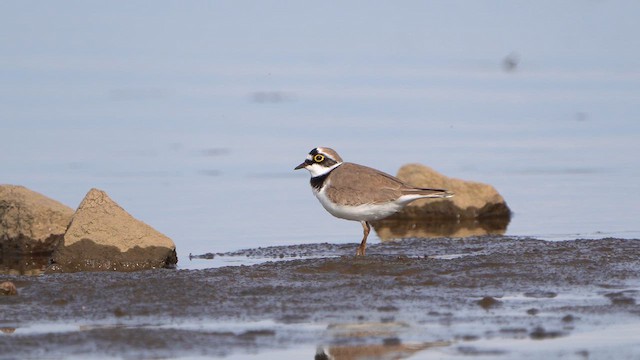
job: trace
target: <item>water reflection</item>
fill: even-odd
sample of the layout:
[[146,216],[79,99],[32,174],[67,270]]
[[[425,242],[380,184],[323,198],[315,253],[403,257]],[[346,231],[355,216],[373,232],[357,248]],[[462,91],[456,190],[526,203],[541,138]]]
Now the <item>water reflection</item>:
[[406,359],[421,351],[435,347],[450,346],[449,342],[440,341],[432,342],[416,342],[406,343],[401,340],[402,333],[411,332],[411,327],[407,324],[395,322],[388,323],[365,323],[330,325],[328,329],[333,344],[318,346],[314,360],[340,360],[363,359]]
[[347,346],[335,346],[319,349],[315,356],[315,360],[340,360],[363,359],[405,359],[410,357],[416,353],[429,348],[449,345],[446,343],[435,342],[435,343],[404,344],[400,343],[363,345]]
[[379,238],[383,241],[405,238],[423,238],[446,237],[466,237],[490,235],[502,235],[506,232],[510,219],[507,217],[488,217],[490,218],[462,219],[456,221],[435,219],[413,220],[405,220],[387,219],[371,223]]
[[0,253],[0,274],[9,275],[42,275],[49,263],[50,255],[27,255],[4,253]]

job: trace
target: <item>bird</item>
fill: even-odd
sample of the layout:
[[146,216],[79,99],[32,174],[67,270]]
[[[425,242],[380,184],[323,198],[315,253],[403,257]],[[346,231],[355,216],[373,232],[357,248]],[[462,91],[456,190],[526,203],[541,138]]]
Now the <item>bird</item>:
[[415,200],[425,198],[449,198],[453,196],[453,192],[443,189],[420,188],[412,186],[393,176],[373,168],[344,161],[336,151],[328,147],[316,147],[310,151],[303,162],[294,168],[294,170],[305,169],[311,174],[310,183],[313,192],[324,208],[335,217],[360,222],[363,228],[363,237],[356,251],[356,256],[364,256],[366,252],[366,243],[371,227],[370,222],[383,219],[401,210],[409,203]]

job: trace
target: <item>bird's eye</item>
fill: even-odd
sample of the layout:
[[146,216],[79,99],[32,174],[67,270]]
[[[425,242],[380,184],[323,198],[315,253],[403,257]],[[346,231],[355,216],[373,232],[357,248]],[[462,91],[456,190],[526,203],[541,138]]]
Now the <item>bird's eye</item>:
[[314,161],[318,163],[322,163],[320,162],[324,161],[325,157],[324,156],[320,154],[316,154],[314,157]]

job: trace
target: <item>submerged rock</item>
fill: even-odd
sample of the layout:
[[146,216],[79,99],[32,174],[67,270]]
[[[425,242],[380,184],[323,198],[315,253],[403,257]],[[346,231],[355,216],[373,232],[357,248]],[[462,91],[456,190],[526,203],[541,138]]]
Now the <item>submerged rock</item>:
[[455,193],[453,198],[437,200],[430,199],[413,201],[400,212],[386,219],[389,220],[426,219],[480,219],[499,218],[510,219],[511,212],[504,199],[493,186],[486,184],[447,177],[426,166],[418,164],[409,164],[402,167],[398,172],[397,177],[411,185],[421,187],[446,189]]
[[177,262],[175,245],[171,239],[157,231],[148,225],[134,218],[116,203],[103,191],[96,189],[91,189],[82,201],[73,217],[62,242],[53,253],[53,265],[49,267],[48,272],[99,271],[131,271],[155,268],[170,267]]
[[0,185],[0,254],[14,254],[19,255],[24,254],[51,253],[62,239],[66,229],[73,215],[73,209],[43,195],[21,186],[9,185]]

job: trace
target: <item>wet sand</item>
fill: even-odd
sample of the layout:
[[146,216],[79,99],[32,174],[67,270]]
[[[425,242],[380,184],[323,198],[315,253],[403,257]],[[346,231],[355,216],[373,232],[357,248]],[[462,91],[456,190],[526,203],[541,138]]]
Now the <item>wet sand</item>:
[[35,358],[197,358],[201,357],[311,359],[466,358],[640,358],[640,240],[605,239],[550,242],[498,236],[462,239],[409,240],[371,245],[366,258],[354,258],[355,245],[316,244],[254,249],[215,255],[212,262],[227,259],[266,260],[261,264],[220,267],[203,270],[161,270],[130,273],[80,273],[34,276],[0,275],[0,280],[14,282],[20,295],[0,297],[0,359]]

